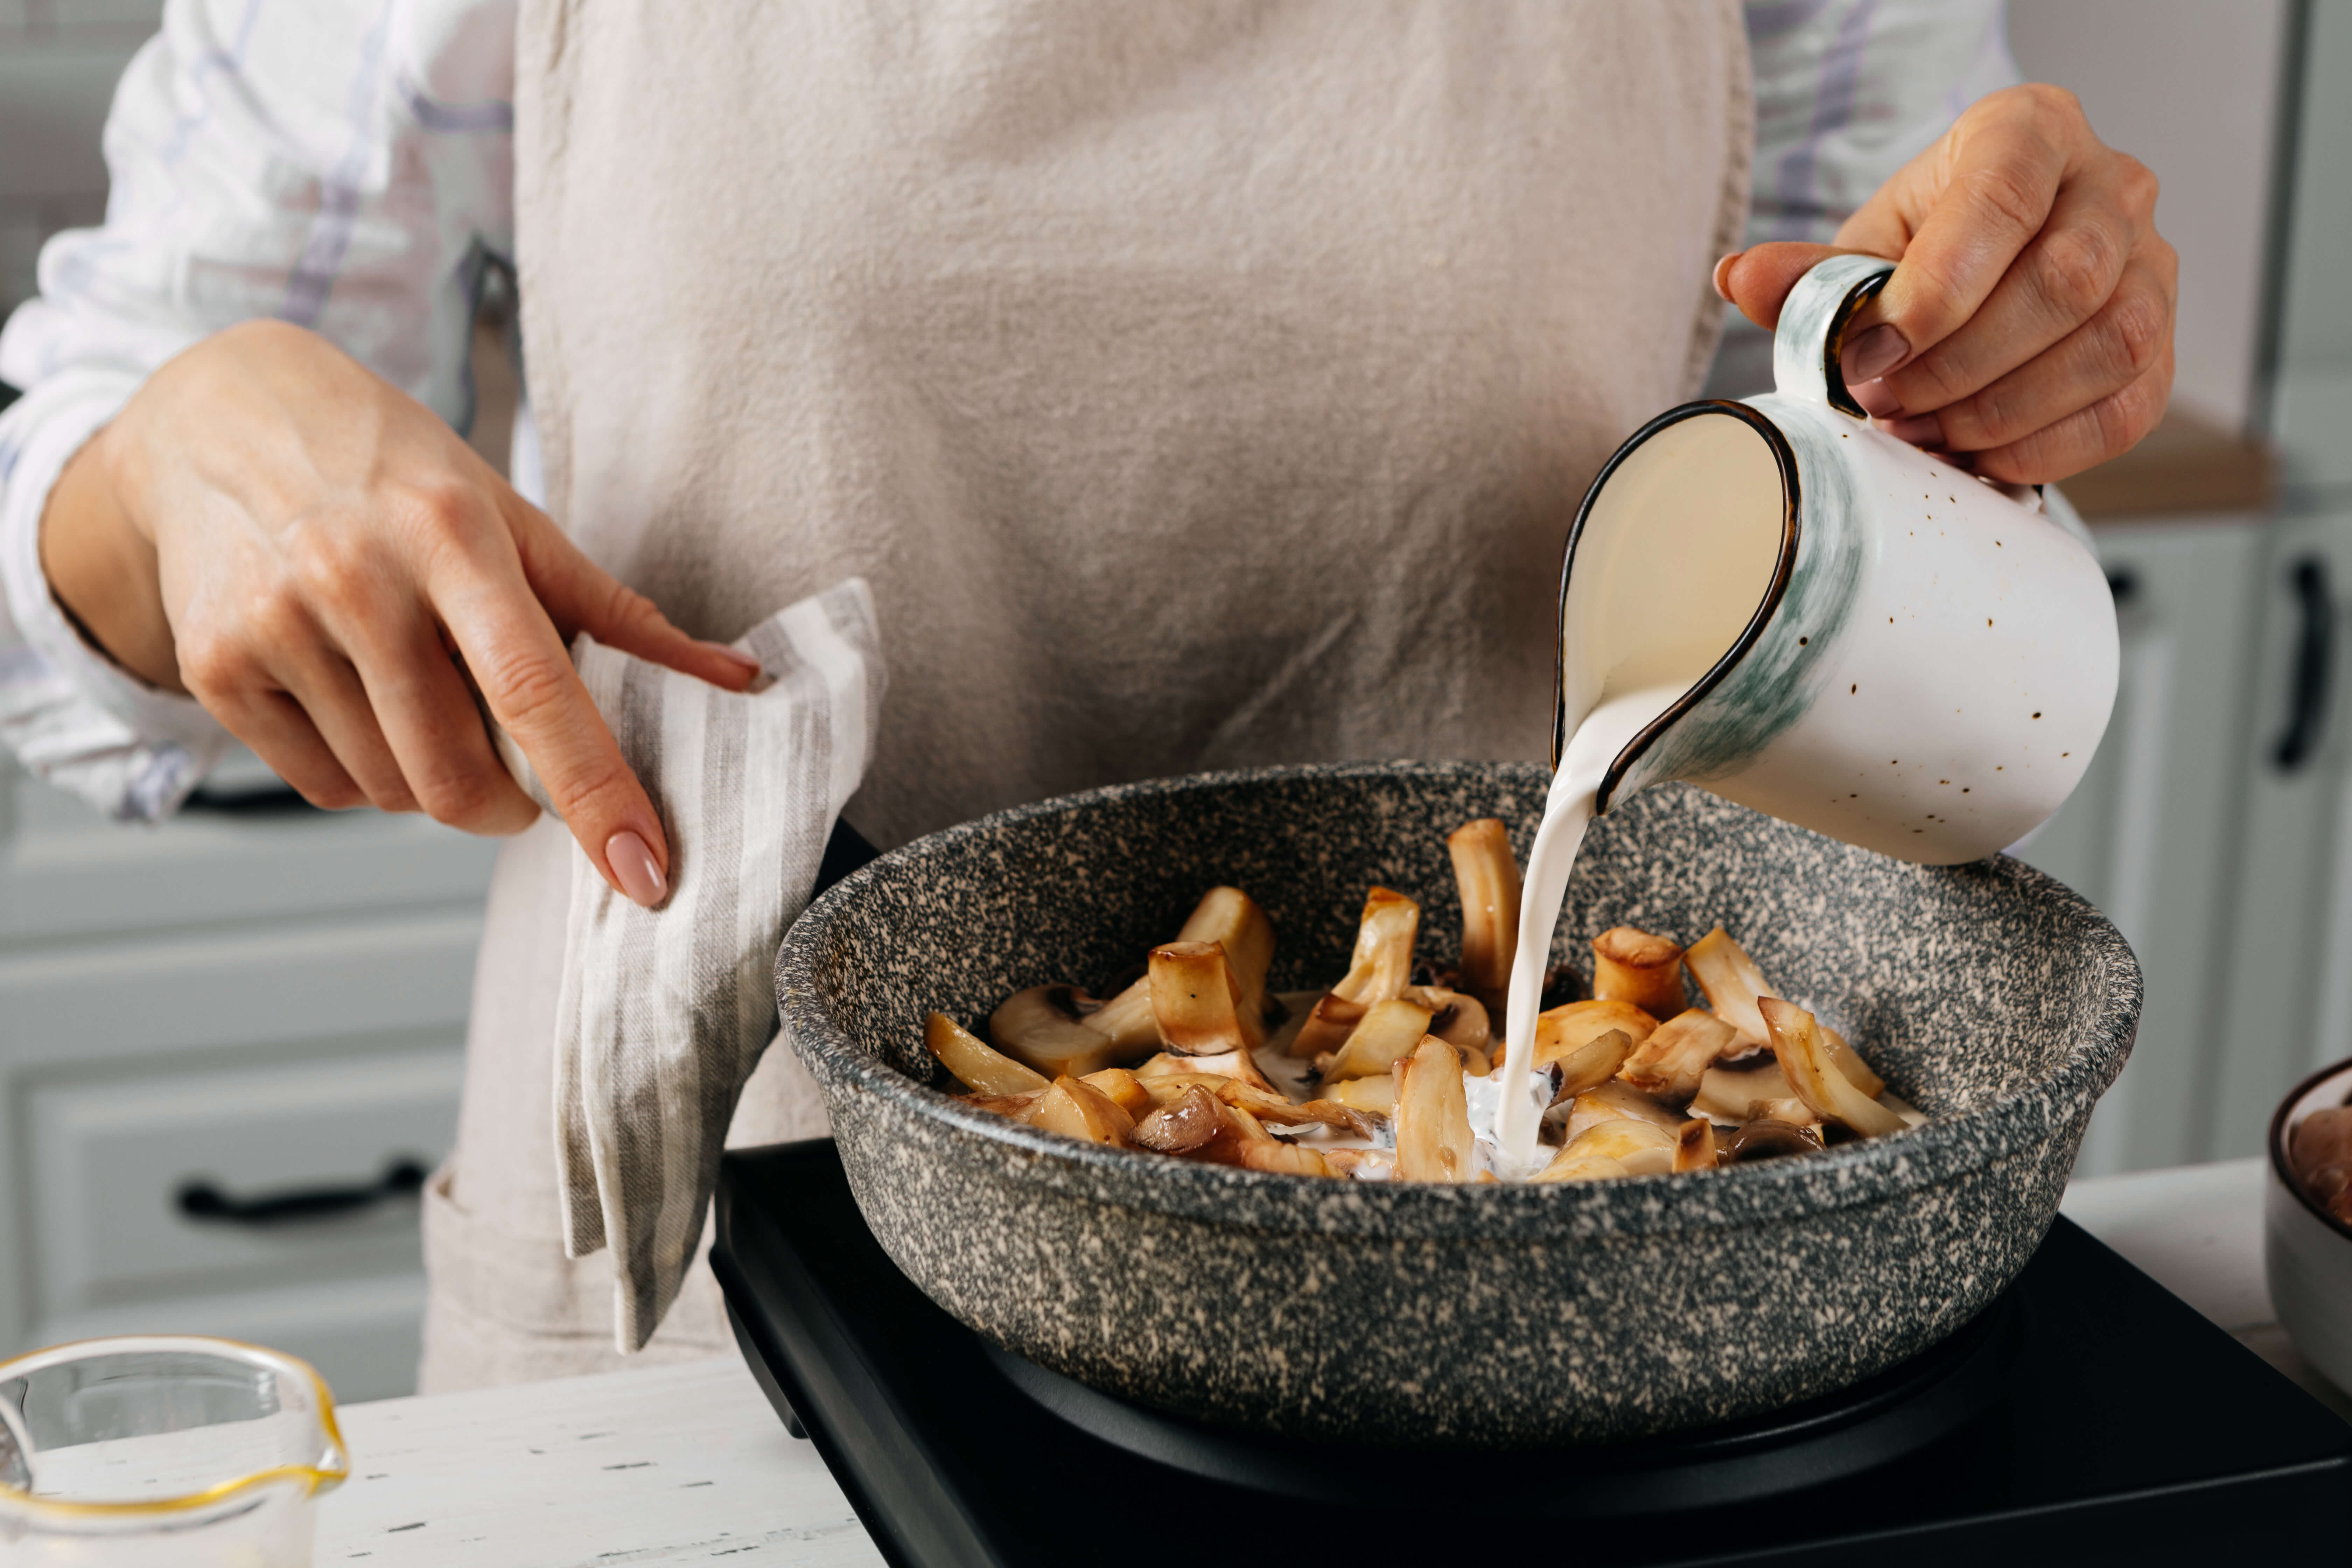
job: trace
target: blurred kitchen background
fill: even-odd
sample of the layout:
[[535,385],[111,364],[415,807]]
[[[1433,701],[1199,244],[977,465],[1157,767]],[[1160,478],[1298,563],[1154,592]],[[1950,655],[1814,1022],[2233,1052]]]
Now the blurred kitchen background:
[[[2147,968],[2147,1006],[2131,1065],[2096,1114],[2081,1168],[2093,1174],[2256,1153],[2271,1108],[2312,1066],[2352,1055],[2352,727],[2343,603],[2352,592],[2352,290],[2341,286],[2352,226],[2352,0],[2011,0],[2011,41],[2026,75],[2076,90],[2104,139],[2143,158],[2164,180],[2158,220],[2182,255],[2178,373],[2172,416],[2136,454],[2065,487],[2097,534],[2123,622],[2125,674],[2112,730],[2079,794],[2026,852],[2114,917]],[[454,1133],[464,1021],[490,847],[417,819],[310,812],[247,758],[160,828],[123,829],[0,763],[0,1353],[96,1334],[171,1329],[266,1342],[313,1359],[346,1400],[401,1394],[412,1385],[423,1292],[414,1192]],[[160,16],[160,0],[0,0],[0,315],[33,291],[37,247],[51,232],[100,220],[107,185],[99,137],[115,79]],[[502,347],[511,300],[493,289],[477,342],[484,405],[474,442],[502,464],[513,389]]]

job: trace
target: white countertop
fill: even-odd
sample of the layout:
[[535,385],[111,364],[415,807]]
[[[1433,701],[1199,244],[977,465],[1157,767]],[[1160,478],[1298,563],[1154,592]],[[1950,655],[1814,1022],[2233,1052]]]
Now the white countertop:
[[[826,1568],[883,1562],[810,1444],[791,1438],[742,1364],[732,1358],[465,1394],[391,1400],[346,1407],[341,1423],[354,1458],[352,1480],[321,1500],[316,1562],[322,1566],[362,1560],[376,1568],[640,1568],[733,1558],[779,1568]],[[2259,1159],[2085,1181],[2070,1189],[2064,1212],[2352,1421],[2352,1402],[2304,1364],[2272,1320],[2261,1268],[2263,1179]]]

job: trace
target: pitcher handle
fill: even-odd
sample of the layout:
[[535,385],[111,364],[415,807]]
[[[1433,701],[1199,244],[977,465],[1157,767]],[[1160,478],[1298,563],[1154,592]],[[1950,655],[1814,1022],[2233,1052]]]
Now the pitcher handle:
[[1781,311],[1774,340],[1775,390],[1785,395],[1825,403],[1859,420],[1867,416],[1846,388],[1839,363],[1845,329],[1853,315],[1882,289],[1895,265],[1882,258],[1858,254],[1829,257],[1804,274],[1790,291]]

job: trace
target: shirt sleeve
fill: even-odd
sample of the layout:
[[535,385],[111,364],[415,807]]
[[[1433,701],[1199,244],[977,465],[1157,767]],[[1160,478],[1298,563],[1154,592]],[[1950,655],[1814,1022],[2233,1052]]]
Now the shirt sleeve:
[[38,563],[37,524],[58,471],[159,364],[209,333],[243,320],[275,317],[315,329],[464,431],[474,416],[467,360],[471,320],[488,267],[512,264],[511,153],[514,0],[169,0],[161,32],[137,53],[118,88],[103,136],[110,185],[103,226],[57,235],[41,252],[38,292],[0,330],[0,378],[25,394],[0,419],[0,738],[30,770],[122,819],[152,819],[174,809],[227,745],[226,734],[195,702],[144,686],[86,644],[51,595]]
[[[2008,47],[2003,0],[1747,0],[1744,8],[1758,109],[1753,196],[1744,244],[1792,240],[1829,243],[1843,222],[1911,159],[1932,144],[1971,102],[2021,79]],[[1733,312],[1708,386],[1708,395],[1739,396],[1770,388],[1769,335]]]

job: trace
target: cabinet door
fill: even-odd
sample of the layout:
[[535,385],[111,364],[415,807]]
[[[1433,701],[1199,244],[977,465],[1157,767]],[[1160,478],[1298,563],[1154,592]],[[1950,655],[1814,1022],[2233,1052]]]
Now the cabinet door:
[[2236,521],[2099,529],[2099,550],[2116,591],[2123,662],[2115,712],[2097,755],[2068,805],[2021,850],[2021,857],[2078,890],[2115,921],[2140,960],[2147,995],[2137,1044],[2124,1073],[2096,1110],[2076,1170],[2085,1175],[2179,1163],[2200,1157],[2209,1116],[2210,982],[2226,933],[2247,684],[2264,530]]
[[2352,1055],[2352,736],[2347,736],[2344,596],[2352,591],[2352,511],[2294,518],[2280,523],[2263,584],[2263,624],[2251,699],[2252,731],[2240,755],[2245,791],[2242,884],[2232,940],[2211,977],[2222,996],[2210,1081],[2211,1121],[2206,1157],[2225,1158],[2260,1153],[2271,1113],[2292,1085],[2315,1065]]

